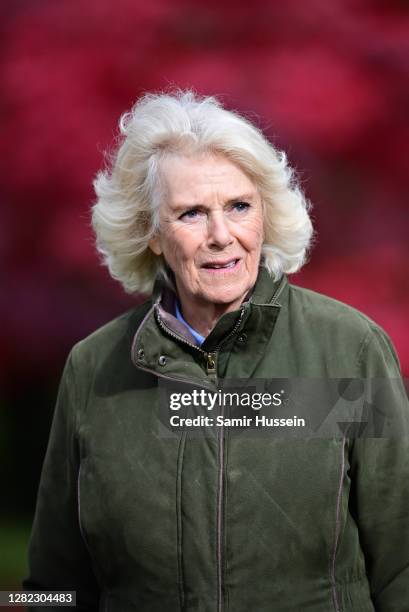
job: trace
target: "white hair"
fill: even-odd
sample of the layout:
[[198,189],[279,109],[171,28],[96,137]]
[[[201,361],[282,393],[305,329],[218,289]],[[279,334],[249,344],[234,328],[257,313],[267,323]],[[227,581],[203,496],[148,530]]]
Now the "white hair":
[[200,97],[189,91],[179,91],[173,94],[148,94],[139,99],[130,112],[125,113],[120,120],[121,143],[112,158],[109,170],[99,172],[94,182],[97,200],[93,207],[92,220],[98,249],[113,278],[121,282],[126,292],[151,292],[155,278],[159,272],[166,276],[166,267],[163,258],[154,254],[147,245],[158,228],[161,197],[160,180],[160,162],[166,154],[179,153],[189,155],[209,152],[223,155],[238,166],[254,182],[262,199],[264,210],[264,243],[262,249],[262,263],[276,280],[284,274],[298,271],[304,263],[313,232],[312,226],[308,213],[309,205],[296,183],[293,170],[289,167],[285,153],[274,148],[258,128],[237,113],[224,109],[215,97]]

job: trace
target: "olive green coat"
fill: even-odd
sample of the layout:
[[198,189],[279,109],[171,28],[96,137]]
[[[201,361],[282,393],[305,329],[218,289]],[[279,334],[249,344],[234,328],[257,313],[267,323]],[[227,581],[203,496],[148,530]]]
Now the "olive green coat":
[[[354,440],[340,436],[323,439],[285,439],[275,436],[251,436],[223,429],[214,436],[195,436],[190,431],[161,435],[157,380],[176,379],[201,383],[216,389],[220,378],[288,378],[399,377],[399,367],[391,343],[383,331],[362,314],[334,300],[289,284],[285,278],[275,284],[262,269],[254,291],[239,312],[225,314],[200,349],[193,347],[190,335],[172,315],[172,305],[155,290],[153,300],[114,320],[74,347],[65,366],[40,485],[30,548],[30,574],[24,583],[25,589],[76,589],[78,610],[116,612],[341,612],[408,612],[409,603],[409,438]],[[400,387],[394,409],[406,427],[409,412]]]

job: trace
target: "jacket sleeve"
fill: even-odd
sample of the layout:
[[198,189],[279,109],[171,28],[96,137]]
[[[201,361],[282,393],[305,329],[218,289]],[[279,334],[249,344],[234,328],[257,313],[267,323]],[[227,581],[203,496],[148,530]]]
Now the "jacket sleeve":
[[[29,575],[23,582],[23,589],[28,590],[69,590],[76,591],[77,605],[75,609],[84,612],[98,611],[99,589],[88,550],[80,532],[77,501],[77,482],[79,467],[79,453],[76,436],[76,413],[78,409],[72,353],[67,361],[61,381],[38,492],[37,503],[29,547]],[[30,607],[31,611],[41,610],[36,607]]]
[[364,552],[371,593],[376,612],[407,612],[409,608],[409,425],[409,408],[397,358],[390,340],[380,328],[373,328],[367,338],[361,358],[361,369],[364,377],[380,383],[382,391],[371,407],[380,414],[386,413],[393,421],[395,436],[355,439],[350,457],[354,512],[358,526],[362,548]]

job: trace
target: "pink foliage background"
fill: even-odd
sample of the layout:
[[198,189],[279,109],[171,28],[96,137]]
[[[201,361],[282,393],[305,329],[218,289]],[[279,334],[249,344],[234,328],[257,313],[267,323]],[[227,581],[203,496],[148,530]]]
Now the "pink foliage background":
[[30,384],[57,379],[70,345],[134,303],[136,299],[125,295],[98,263],[89,222],[89,209],[94,197],[90,182],[103,163],[103,151],[112,144],[119,116],[142,92],[173,87],[192,87],[201,93],[221,95],[227,106],[244,112],[262,126],[274,143],[287,151],[292,164],[298,169],[304,189],[313,203],[317,240],[309,265],[294,281],[347,302],[366,313],[385,328],[396,344],[405,374],[409,373],[408,279],[409,265],[407,188],[409,171],[408,139],[409,7],[404,1],[334,0],[232,2],[169,0],[138,1],[132,0],[39,0],[35,2],[17,0],[1,3],[1,165],[0,262],[3,267],[1,369],[6,383]]

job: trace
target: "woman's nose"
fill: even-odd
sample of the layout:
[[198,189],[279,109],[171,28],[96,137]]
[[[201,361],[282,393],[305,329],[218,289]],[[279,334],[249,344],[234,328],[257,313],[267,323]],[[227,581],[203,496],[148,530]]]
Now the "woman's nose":
[[229,228],[229,224],[223,212],[220,212],[209,216],[207,224],[208,224],[208,240],[209,246],[224,248],[230,245],[233,241],[233,237]]

